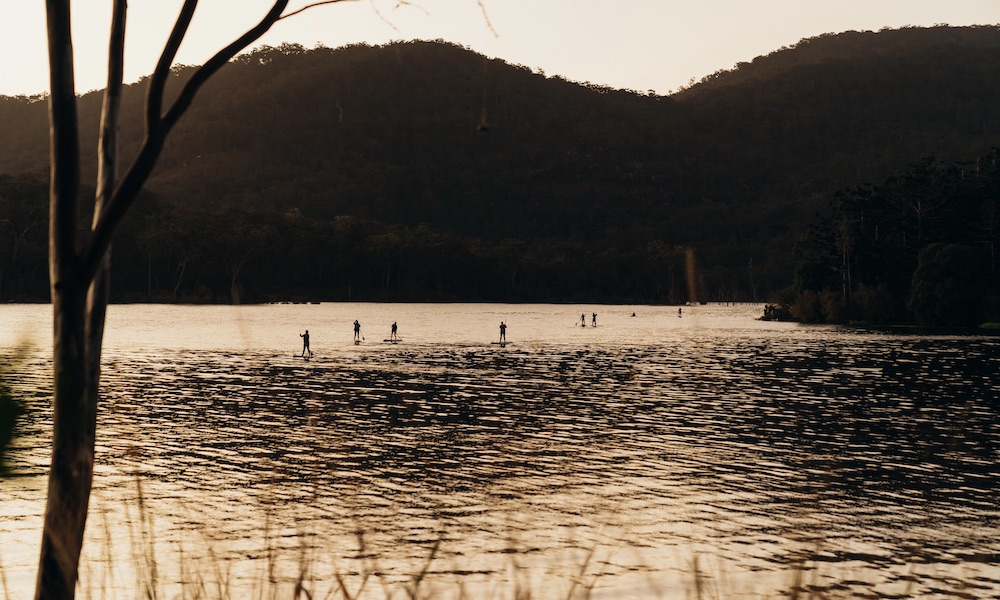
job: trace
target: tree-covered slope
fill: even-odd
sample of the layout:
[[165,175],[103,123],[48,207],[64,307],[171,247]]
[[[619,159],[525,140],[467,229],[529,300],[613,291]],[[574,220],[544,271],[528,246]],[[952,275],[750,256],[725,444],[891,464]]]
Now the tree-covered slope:
[[[669,98],[578,84],[486,58],[454,45],[430,42],[308,50],[293,46],[260,49],[227,66],[203,91],[173,134],[148,189],[166,205],[215,215],[234,210],[323,227],[339,216],[443,236],[473,255],[481,248],[527,263],[562,254],[596,268],[617,270],[625,280],[650,279],[624,296],[653,301],[676,300],[684,293],[653,293],[665,268],[651,266],[680,247],[694,247],[702,273],[701,297],[765,295],[792,279],[791,248],[816,211],[825,206],[836,190],[885,177],[931,153],[948,162],[980,155],[1000,141],[1000,44],[998,28],[940,28],[837,34],[808,40],[711,77]],[[46,167],[45,103],[0,98],[0,173],[36,172]],[[141,83],[127,89],[123,130],[127,148],[136,148],[141,136]],[[577,288],[567,280],[538,297],[605,295],[607,289],[624,289],[621,282],[591,286],[585,275]],[[95,144],[100,97],[96,91],[80,97],[81,117],[89,133],[83,144]],[[190,75],[191,68],[177,68],[175,84]],[[626,265],[640,259],[644,264],[633,274]]]

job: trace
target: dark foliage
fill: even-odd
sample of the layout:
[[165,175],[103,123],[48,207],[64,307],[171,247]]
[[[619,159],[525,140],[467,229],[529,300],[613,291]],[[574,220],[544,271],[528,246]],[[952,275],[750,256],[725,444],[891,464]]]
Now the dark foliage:
[[48,181],[45,175],[32,176],[24,175],[15,177],[0,175],[0,301],[15,299],[44,299],[48,297],[47,242],[48,196]]
[[982,304],[987,281],[982,266],[982,255],[973,248],[964,245],[936,243],[924,248],[920,254],[917,268],[913,275],[909,305],[918,323],[928,325],[961,326],[976,326],[982,321]]
[[[12,397],[9,389],[4,381],[0,380],[0,477],[6,471],[4,459],[5,451],[14,437],[16,421],[22,410],[21,405]],[[0,370],[0,376],[6,376],[5,370]]]
[[[841,34],[811,39],[716,76],[667,98],[547,77],[443,43],[423,42],[308,50],[295,45],[258,49],[227,66],[206,86],[176,130],[148,187],[152,196],[130,215],[114,251],[115,300],[248,301],[278,299],[683,301],[689,299],[761,299],[788,284],[796,264],[792,249],[816,212],[829,205],[832,189],[861,189],[931,153],[951,162],[977,156],[1000,141],[1000,35],[997,28],[941,28]],[[45,103],[28,98],[0,98],[0,173],[38,173],[47,162]],[[45,228],[28,230],[16,256],[0,245],[5,274],[0,299],[45,299],[44,262],[27,259],[29,238]],[[141,84],[125,91],[123,127],[124,154],[139,144]],[[83,142],[95,146],[100,98],[97,92],[80,96],[81,119],[94,134]],[[822,265],[827,256],[798,273],[808,289],[822,290]],[[692,247],[700,267],[696,290],[688,290],[683,259]],[[900,273],[872,283],[898,294],[910,281]],[[27,203],[33,192],[13,196],[0,189],[0,202]],[[192,68],[175,68],[173,87],[191,75]],[[905,267],[912,273],[920,247],[913,243]],[[5,178],[5,188],[32,177]],[[915,233],[930,239],[939,234],[928,228]]]
[[765,305],[763,314],[760,320],[769,321],[790,321],[794,318],[790,310],[786,305],[770,303]]
[[796,247],[799,260],[793,293],[783,299],[796,318],[809,322],[840,322],[852,319],[875,323],[914,320],[920,324],[938,326],[969,326],[1000,318],[993,299],[1000,295],[997,249],[1000,238],[1000,152],[994,151],[975,162],[948,165],[929,158],[915,164],[904,173],[890,176],[881,186],[861,186],[838,193],[832,207],[832,215],[822,219]]

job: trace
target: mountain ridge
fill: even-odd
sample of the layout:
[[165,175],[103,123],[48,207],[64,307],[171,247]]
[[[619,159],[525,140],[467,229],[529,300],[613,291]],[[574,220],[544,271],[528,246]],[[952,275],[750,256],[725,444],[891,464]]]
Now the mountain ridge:
[[[306,50],[298,45],[257,49],[225,67],[200,94],[173,134],[147,187],[158,199],[176,207],[220,214],[234,210],[322,222],[348,217],[411,228],[423,227],[474,243],[499,244],[507,240],[535,246],[582,245],[599,256],[602,251],[646,253],[651,244],[695,249],[705,276],[706,295],[739,289],[756,296],[782,287],[792,276],[791,246],[838,189],[882,179],[931,154],[948,161],[972,160],[1000,142],[1000,83],[987,76],[1000,68],[1000,28],[939,28],[846,33],[812,38],[712,76],[671,96],[656,96],[546,76],[442,41]],[[45,112],[26,100],[0,98],[0,122],[8,126],[0,152],[0,173],[38,172],[46,167]],[[126,88],[122,123],[123,153],[135,152],[141,136],[141,83]],[[100,93],[80,96],[83,148],[95,147]],[[170,84],[176,89],[193,67],[176,67]],[[94,162],[84,162],[84,175],[93,174]]]

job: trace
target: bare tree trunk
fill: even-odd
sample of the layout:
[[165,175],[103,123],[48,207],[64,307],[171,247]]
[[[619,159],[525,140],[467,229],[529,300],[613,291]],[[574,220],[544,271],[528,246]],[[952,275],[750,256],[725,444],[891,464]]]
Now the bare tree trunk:
[[39,220],[38,216],[33,212],[27,218],[14,226],[13,229],[14,242],[11,257],[11,261],[12,265],[16,265],[20,250],[23,246],[28,233],[32,230]]
[[49,102],[51,130],[50,245],[50,277],[54,335],[54,425],[51,462],[36,594],[37,598],[71,598],[74,593],[93,468],[93,439],[87,435],[88,410],[85,397],[85,306],[75,247],[75,217],[79,178],[79,149],[69,3],[65,1],[47,0],[51,96]]
[[[54,330],[54,425],[52,455],[35,598],[74,598],[93,476],[100,355],[108,285],[106,253],[96,276],[85,275],[77,253],[75,232],[79,183],[79,148],[69,1],[47,1],[51,93],[50,104],[52,180],[50,194],[50,275]],[[114,133],[117,121],[117,100],[120,90],[126,0],[116,0],[112,29],[108,92],[105,99],[100,160],[101,177],[94,217],[97,222],[105,199],[114,187]]]
[[178,297],[178,292],[182,282],[182,279],[185,273],[187,264],[190,260],[191,252],[188,252],[184,259],[181,260],[175,270],[178,272],[173,289],[173,297],[176,301]]
[[109,55],[109,80],[102,117],[98,189],[91,235],[78,246],[76,237],[80,158],[69,0],[46,0],[50,80],[49,110],[51,147],[49,250],[50,291],[53,310],[54,377],[52,454],[35,596],[40,600],[74,598],[92,483],[102,342],[109,288],[108,272],[111,240],[116,227],[137,196],[156,163],[167,134],[190,105],[201,86],[230,59],[262,35],[280,18],[288,0],[276,0],[263,20],[215,55],[186,83],[176,101],[163,113],[163,92],[175,56],[193,16],[198,0],[185,0],[150,82],[146,103],[146,133],[140,151],[121,181],[117,180],[116,130],[123,58],[126,0],[115,0]]
[[86,390],[84,298],[77,285],[67,285],[65,290],[53,289],[54,332],[55,342],[54,367],[55,382],[54,399],[54,426],[51,463],[36,594],[38,599],[73,598],[78,575],[77,571],[86,519],[93,469],[94,427],[89,425],[96,418],[95,407],[87,405]]
[[184,85],[175,102],[163,111],[164,89],[173,61],[189,26],[199,0],[185,0],[150,80],[146,99],[145,136],[137,156],[119,181],[117,170],[117,125],[121,90],[127,0],[115,0],[109,48],[109,76],[102,114],[97,194],[90,236],[77,244],[77,228],[80,158],[69,0],[46,0],[50,85],[49,109],[51,150],[49,246],[50,289],[53,312],[53,336],[54,408],[52,453],[35,596],[37,600],[72,599],[75,594],[93,476],[93,471],[102,342],[109,292],[110,247],[113,234],[155,166],[168,134],[187,109],[203,84],[239,52],[261,37],[274,23],[312,7],[344,0],[319,0],[283,16],[289,0],[276,0],[259,23],[213,56]]

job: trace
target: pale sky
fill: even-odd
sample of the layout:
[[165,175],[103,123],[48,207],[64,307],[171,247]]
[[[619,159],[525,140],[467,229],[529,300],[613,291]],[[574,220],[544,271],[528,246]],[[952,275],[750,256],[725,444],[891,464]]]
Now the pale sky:
[[[493,31],[485,20],[477,0],[354,0],[315,8],[277,24],[260,43],[296,42],[310,48],[320,43],[331,48],[357,42],[380,44],[399,39],[444,39],[503,60],[576,81],[665,94],[712,73],[819,34],[941,24],[960,25],[1000,24],[1000,0],[482,0]],[[43,1],[39,0],[0,0],[0,94],[33,94],[48,89]],[[201,0],[191,29],[177,62],[198,65],[257,21],[272,3],[267,0]],[[132,82],[151,71],[182,0],[130,0],[125,81]],[[110,0],[76,0],[73,5],[77,92],[103,88],[106,75],[106,40],[110,19]],[[290,0],[292,9],[309,4],[308,0]]]

